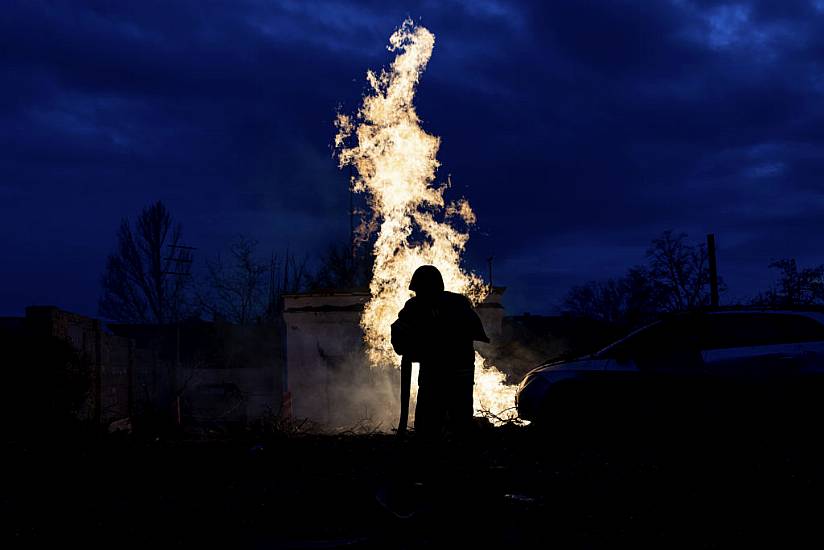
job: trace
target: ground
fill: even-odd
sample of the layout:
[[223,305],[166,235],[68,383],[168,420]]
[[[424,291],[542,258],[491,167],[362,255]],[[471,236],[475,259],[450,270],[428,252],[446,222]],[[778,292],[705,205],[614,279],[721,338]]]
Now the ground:
[[[280,548],[433,548],[456,545],[479,548],[555,546],[591,548],[625,545],[722,547],[775,538],[785,546],[794,542],[814,543],[820,518],[824,455],[810,439],[739,437],[732,432],[696,433],[684,438],[604,434],[559,440],[537,427],[481,428],[472,440],[459,447],[421,450],[414,439],[400,440],[392,434],[323,435],[300,433],[241,434],[228,438],[194,440],[177,437],[148,439],[131,436],[60,437],[7,444],[4,461],[9,475],[3,489],[4,537],[19,545],[35,545],[56,538],[66,545],[90,547],[145,546]],[[400,519],[379,504],[376,494],[388,494],[402,507],[417,510],[410,519]],[[399,497],[397,487],[410,487],[411,496]],[[416,468],[414,461],[425,461],[430,467]]]

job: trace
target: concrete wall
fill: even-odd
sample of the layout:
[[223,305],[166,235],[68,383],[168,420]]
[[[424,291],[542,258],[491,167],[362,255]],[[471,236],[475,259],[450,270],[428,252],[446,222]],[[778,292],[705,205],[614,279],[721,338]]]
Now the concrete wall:
[[60,338],[68,342],[86,357],[92,368],[92,388],[81,415],[85,418],[107,423],[130,417],[151,417],[172,422],[217,424],[252,420],[280,411],[283,388],[283,361],[281,328],[269,325],[239,326],[222,323],[195,322],[181,324],[180,333],[175,325],[110,325],[115,334],[104,331],[100,321],[50,306],[33,306],[26,309],[26,318],[19,322],[7,319],[4,323]]
[[286,326],[286,378],[292,401],[292,414],[297,418],[307,418],[326,424],[334,423],[341,418],[341,411],[350,409],[353,403],[341,389],[342,384],[360,375],[368,375],[368,369],[363,352],[363,334],[359,325],[360,315],[369,295],[365,293],[288,294],[284,299],[284,319]]
[[[307,418],[328,425],[349,426],[363,419],[386,425],[394,423],[398,408],[399,376],[397,369],[374,369],[369,366],[364,353],[363,334],[359,324],[363,307],[369,298],[369,293],[313,293],[288,295],[284,297],[284,318],[286,326],[286,370],[294,417]],[[504,289],[496,287],[485,302],[476,308],[493,345],[501,338],[504,310],[501,301]],[[478,344],[478,349],[483,353],[486,344]]]
[[128,338],[121,338],[103,331],[100,321],[51,306],[32,306],[27,308],[25,322],[28,330],[57,337],[68,342],[77,350],[84,355],[91,365],[93,378],[91,391],[82,415],[87,418],[105,423],[128,417],[131,410],[130,402],[133,344]]
[[488,356],[495,347],[499,345],[503,337],[503,320],[505,315],[505,311],[501,301],[505,291],[505,287],[494,287],[484,301],[476,306],[476,310],[484,326],[485,331],[490,340],[489,344],[476,342],[476,349],[483,355]]
[[[287,390],[291,395],[291,413],[298,418],[308,418],[325,424],[351,425],[361,420],[391,424],[397,411],[398,370],[370,368],[365,358],[362,332],[358,322],[369,294],[352,292],[286,295],[284,301],[286,360],[284,366],[280,328],[269,326],[242,327],[220,323],[196,322],[182,325],[179,345],[175,326],[141,325],[110,325],[113,335],[103,330],[100,321],[48,306],[27,308],[26,325],[63,339],[85,354],[94,366],[94,386],[85,414],[104,423],[135,415],[156,414],[177,421],[179,407],[182,422],[242,422],[281,412],[282,396]],[[504,311],[500,301],[504,289],[495,289],[477,311],[493,344],[500,338]],[[486,345],[477,344],[482,354]]]
[[188,381],[188,385],[182,396],[184,400],[184,413],[187,419],[199,424],[242,423],[262,417],[270,412],[277,412],[279,398],[274,390],[275,385],[273,369],[247,368],[233,369],[181,369],[180,376]]
[[131,416],[133,404],[133,385],[134,343],[129,339],[103,333],[101,337],[101,362],[99,371],[100,379],[99,391],[100,413],[100,421],[106,423]]
[[109,325],[118,334],[131,336],[137,343],[135,355],[135,408],[138,414],[152,414],[189,424],[207,424],[238,423],[257,419],[280,412],[283,387],[283,357],[280,327],[269,325],[240,326],[223,323],[195,321],[176,326],[138,325]]

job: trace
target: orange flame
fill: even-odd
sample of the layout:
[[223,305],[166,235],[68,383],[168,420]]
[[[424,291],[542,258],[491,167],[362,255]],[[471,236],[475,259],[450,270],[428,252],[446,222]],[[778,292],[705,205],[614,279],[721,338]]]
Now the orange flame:
[[[475,304],[483,300],[490,290],[477,275],[461,269],[461,257],[469,236],[448,223],[449,219],[459,218],[469,228],[475,223],[475,214],[466,200],[446,204],[443,194],[446,187],[434,185],[440,139],[422,130],[413,102],[416,86],[433,50],[435,37],[431,32],[407,19],[390,38],[389,51],[399,52],[389,68],[377,74],[370,70],[366,75],[371,88],[355,116],[339,114],[336,121],[338,132],[335,139],[340,168],[352,164],[358,173],[352,182],[353,191],[366,194],[377,225],[377,236],[374,246],[374,271],[370,285],[371,299],[366,305],[361,320],[371,365],[381,367],[399,364],[390,341],[390,325],[411,294],[407,287],[414,270],[424,264],[435,265],[442,273],[446,289],[467,295]],[[514,417],[514,386],[504,385],[504,375],[490,365],[476,352],[475,401],[476,414],[488,412],[508,418]],[[375,223],[365,223],[366,232],[375,227]],[[352,146],[346,146],[353,138],[356,143]]]

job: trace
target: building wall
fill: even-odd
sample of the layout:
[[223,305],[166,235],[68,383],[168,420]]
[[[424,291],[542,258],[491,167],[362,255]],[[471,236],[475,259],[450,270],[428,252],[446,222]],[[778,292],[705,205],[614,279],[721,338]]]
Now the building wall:
[[[298,418],[308,418],[324,424],[350,425],[362,418],[391,422],[397,408],[399,388],[399,375],[396,369],[371,369],[364,354],[363,333],[359,323],[363,307],[369,298],[369,293],[308,293],[288,295],[284,298],[284,318],[286,325],[286,369],[293,414]],[[476,309],[494,346],[501,336],[504,311],[501,301],[504,289],[498,287]],[[478,343],[477,347],[482,354],[487,345]]]
[[128,417],[131,413],[130,402],[133,344],[129,340],[106,333],[102,330],[100,321],[51,306],[32,306],[27,308],[25,322],[28,330],[50,335],[65,340],[86,357],[92,368],[92,390],[82,413],[84,417],[105,423]]
[[275,390],[274,371],[270,369],[250,368],[236,368],[234,369],[181,369],[181,377],[189,380],[188,386],[183,395],[186,419],[198,424],[241,423],[263,417],[270,412],[277,412],[277,408]]
[[[394,409],[393,399],[397,400],[397,374],[394,370],[378,371],[369,367],[365,359],[360,318],[368,293],[293,294],[284,297],[285,363],[280,328],[269,326],[242,327],[217,323],[184,323],[178,350],[174,326],[144,325],[110,325],[115,334],[104,331],[100,321],[50,306],[33,306],[26,309],[25,327],[66,340],[85,355],[93,367],[94,384],[83,416],[106,423],[135,415],[155,414],[177,421],[179,408],[181,421],[201,422],[246,421],[281,412],[283,394],[291,393],[291,415],[324,423],[352,422],[360,418],[383,418],[385,408]],[[504,289],[496,289],[477,310],[493,343],[500,337],[504,311],[500,301]],[[18,321],[6,319],[3,323],[16,325]]]
[[281,328],[266,325],[238,326],[222,323],[184,323],[178,338],[177,327],[172,325],[110,325],[117,334],[104,331],[100,321],[50,306],[33,306],[26,309],[25,328],[65,340],[86,357],[92,368],[93,379],[91,392],[81,415],[85,418],[107,423],[134,416],[174,422],[214,424],[252,420],[280,411],[283,388],[283,361]]
[[483,302],[479,304],[475,308],[484,326],[485,331],[490,340],[490,344],[476,343],[476,348],[482,355],[488,355],[501,342],[503,335],[503,321],[505,314],[505,310],[501,301],[505,291],[505,287],[494,287]]
[[298,418],[308,418],[326,424],[334,422],[341,410],[348,409],[350,405],[345,395],[340,395],[341,375],[347,374],[354,376],[360,370],[367,368],[363,351],[363,334],[359,325],[360,315],[369,295],[363,293],[289,295],[284,297],[284,318],[286,326],[286,379],[292,402],[292,414]]
[[100,421],[107,423],[131,416],[133,405],[132,395],[133,387],[134,343],[129,339],[103,333],[101,337],[101,360],[99,374],[101,378],[99,390],[100,412]]
[[236,423],[250,421],[281,412],[283,361],[281,328],[270,325],[236,326],[229,323],[200,322],[182,323],[179,332],[177,326],[137,325],[110,325],[117,334],[131,335],[137,342],[136,358],[135,406],[138,414],[162,416],[186,425]]

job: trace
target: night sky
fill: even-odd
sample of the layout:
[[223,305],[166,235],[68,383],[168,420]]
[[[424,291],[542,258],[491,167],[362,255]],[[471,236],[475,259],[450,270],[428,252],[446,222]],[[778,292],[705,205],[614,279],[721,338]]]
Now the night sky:
[[346,240],[349,230],[347,176],[338,170],[331,148],[335,111],[354,112],[366,87],[365,72],[389,64],[388,37],[408,15],[436,34],[435,52],[418,88],[417,105],[426,130],[442,138],[440,181],[451,175],[451,198],[468,197],[480,221],[469,242],[468,265],[485,274],[485,257],[495,255],[495,283],[508,286],[508,313],[550,313],[572,283],[618,275],[643,260],[649,241],[667,228],[686,232],[697,241],[714,231],[719,243],[719,268],[729,287],[724,301],[743,299],[767,287],[773,275],[766,266],[773,258],[796,257],[802,266],[824,261],[824,0],[719,3],[698,1],[569,1],[524,3],[489,0],[410,2],[147,2],[4,2],[0,18],[0,242],[2,274],[0,315],[19,315],[27,304],[51,304],[95,316],[100,277],[121,217],[133,217],[148,203],[161,198],[184,227],[184,243],[198,247],[196,261],[223,249],[238,232],[257,238],[262,252],[290,250],[313,258],[330,242]]

